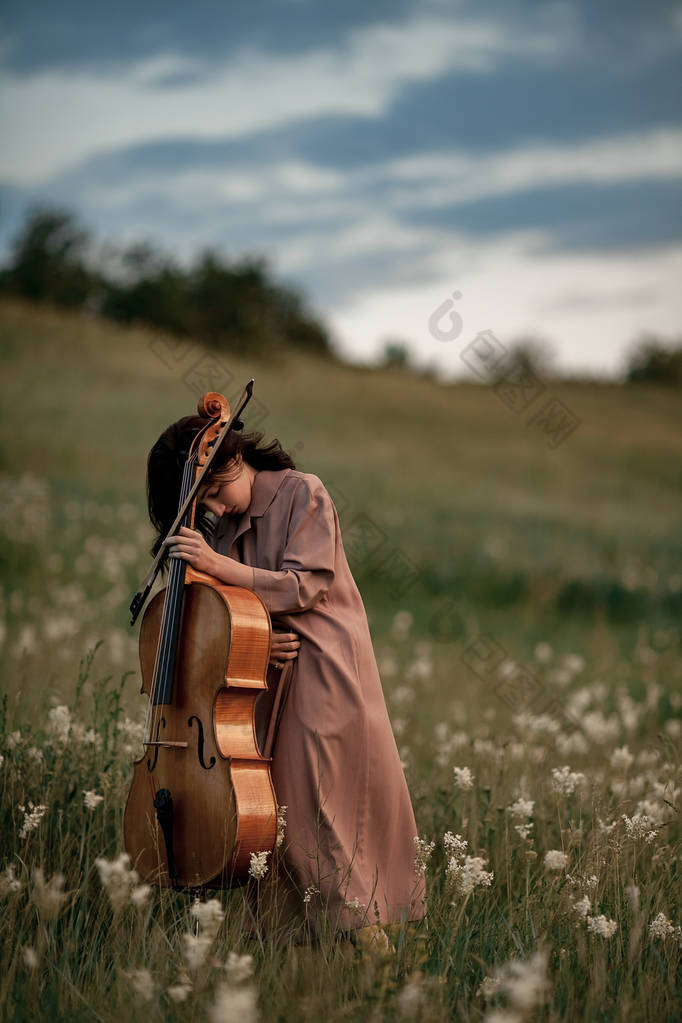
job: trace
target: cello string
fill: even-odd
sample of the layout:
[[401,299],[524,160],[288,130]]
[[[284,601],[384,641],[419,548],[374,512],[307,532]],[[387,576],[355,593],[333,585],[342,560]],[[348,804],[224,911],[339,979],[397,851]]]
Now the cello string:
[[[173,652],[168,650],[169,645],[169,635],[168,624],[176,610],[178,573],[176,567],[178,559],[171,559],[171,566],[169,572],[169,580],[165,594],[161,618],[161,626],[156,650],[152,684],[149,703],[147,710],[145,730],[147,734],[147,741],[151,741],[161,712],[157,700],[161,676],[168,670],[169,660]],[[184,500],[189,489],[187,484],[190,473],[190,460],[185,461],[181,486],[180,504]]]
[[[155,741],[159,741],[160,737],[159,725],[163,715],[162,706],[172,700],[172,677],[174,670],[179,625],[177,619],[181,611],[186,566],[184,560],[173,558],[171,562],[162,622],[159,660],[156,677],[152,725],[152,735]],[[180,505],[185,500],[193,481],[196,456],[191,456],[185,461],[181,486]],[[153,797],[155,788],[167,788],[167,780],[165,776],[165,757],[156,762],[154,776],[150,772],[149,779],[150,791]],[[157,691],[162,684],[167,690],[161,693],[157,703]],[[187,516],[181,525],[187,525]],[[157,747],[153,748],[156,755]]]
[[[172,685],[167,676],[172,672],[176,649],[174,624],[179,614],[184,587],[185,565],[183,560],[172,558],[162,617],[162,624],[159,643],[157,647],[157,658],[155,669],[151,715],[151,730],[149,738],[151,740],[161,715],[161,703],[156,701],[163,679],[166,686]],[[192,454],[185,462],[181,487],[180,505],[184,502],[191,487],[193,472],[197,459],[196,454]],[[188,515],[182,523],[185,526],[191,513],[188,509]],[[162,698],[168,694],[163,693]]]

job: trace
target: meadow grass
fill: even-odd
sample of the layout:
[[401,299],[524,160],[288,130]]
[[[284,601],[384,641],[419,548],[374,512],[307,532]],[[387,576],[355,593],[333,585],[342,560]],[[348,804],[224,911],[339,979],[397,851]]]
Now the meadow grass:
[[349,949],[331,937],[297,946],[288,935],[248,939],[249,909],[244,890],[213,893],[198,911],[191,895],[147,890],[122,862],[122,814],[144,714],[134,631],[127,626],[127,605],[148,563],[151,535],[143,507],[146,451],[163,428],[197,402],[188,370],[212,354],[193,344],[179,349],[157,335],[6,301],[0,305],[0,354],[3,370],[0,667],[4,692],[0,725],[0,1015],[9,1019],[54,1019],[369,1020],[671,1020],[679,1018],[681,733],[680,394],[661,389],[551,383],[581,420],[578,430],[554,452],[487,387],[447,386],[396,371],[363,371],[297,355],[277,363],[230,360],[234,393],[254,375],[263,428],[328,485],[340,514],[345,547],[366,606],[389,711],[413,801],[422,846],[414,852],[427,877],[427,928],[390,930],[388,948]]

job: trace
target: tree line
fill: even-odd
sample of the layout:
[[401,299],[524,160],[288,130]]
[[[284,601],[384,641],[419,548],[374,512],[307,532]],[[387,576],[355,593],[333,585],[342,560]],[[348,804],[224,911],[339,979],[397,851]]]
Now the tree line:
[[[336,360],[325,324],[308,309],[300,291],[273,281],[265,258],[246,258],[229,262],[215,249],[205,248],[187,269],[149,241],[138,241],[122,247],[109,243],[96,248],[91,235],[69,210],[40,206],[31,209],[12,243],[10,261],[0,272],[0,291],[16,294],[28,300],[91,312],[124,324],[143,324],[180,336],[192,337],[222,350],[243,354],[269,354],[290,346]],[[630,348],[625,374],[626,382],[646,382],[672,386],[682,386],[682,344],[670,345],[654,335],[641,336]],[[553,377],[552,353],[547,344],[532,338],[519,338],[511,345],[504,372],[512,366],[541,377]],[[413,366],[408,344],[392,337],[385,342],[381,367],[424,373]]]
[[28,211],[25,222],[12,242],[9,262],[0,272],[0,290],[37,302],[47,302],[64,308],[84,310],[124,324],[143,324],[180,336],[188,336],[229,352],[266,354],[290,346],[333,359],[327,328],[307,307],[303,297],[296,289],[274,281],[264,258],[246,258],[229,262],[217,250],[205,248],[187,269],[148,240],[119,246],[109,243],[95,247],[91,234],[69,210],[41,206]]

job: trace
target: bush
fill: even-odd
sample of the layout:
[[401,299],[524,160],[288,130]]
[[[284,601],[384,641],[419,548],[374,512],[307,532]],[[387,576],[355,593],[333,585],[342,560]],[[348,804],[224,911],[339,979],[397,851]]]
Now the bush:
[[332,356],[326,326],[307,310],[303,298],[295,289],[274,283],[264,258],[247,259],[227,265],[218,253],[207,248],[188,270],[181,267],[149,241],[137,242],[121,250],[112,245],[104,246],[97,259],[91,250],[90,236],[68,211],[37,207],[31,214],[14,242],[11,264],[0,274],[0,288],[33,301],[49,301],[59,306],[85,307],[117,322],[146,324],[179,336],[189,336],[227,351],[268,353],[290,346],[328,357]]
[[670,386],[679,386],[682,382],[682,344],[675,347],[664,346],[659,339],[652,335],[643,338],[636,344],[629,357],[627,368],[627,382],[647,382]]

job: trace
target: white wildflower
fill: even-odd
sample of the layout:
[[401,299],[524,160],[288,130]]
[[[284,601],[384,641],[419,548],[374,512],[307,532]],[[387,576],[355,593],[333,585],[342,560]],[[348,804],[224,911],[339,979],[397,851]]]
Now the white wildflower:
[[547,663],[553,657],[553,651],[551,646],[545,641],[537,643],[534,651],[536,660],[542,663]]
[[546,870],[553,871],[563,870],[568,865],[568,857],[562,850],[550,850],[546,852],[544,859],[544,865]]
[[413,623],[413,614],[408,610],[400,610],[393,616],[393,634],[400,638],[406,636]]
[[96,732],[94,728],[90,728],[83,732],[82,741],[83,745],[93,745],[97,750],[101,749],[103,742],[102,736]]
[[678,739],[682,733],[682,721],[677,718],[669,718],[664,724],[663,729],[667,735],[674,739]]
[[220,983],[216,989],[215,1000],[209,1011],[210,1023],[234,1023],[235,1019],[242,1023],[257,1023],[259,1017],[257,1005],[257,996],[256,989],[251,985],[234,986],[228,983]]
[[539,736],[544,735],[548,737],[554,736],[560,732],[561,726],[560,721],[546,713],[542,714],[534,714],[527,710],[523,710],[513,715],[512,720],[514,724],[521,732],[533,734]]
[[35,626],[31,623],[24,623],[21,627],[12,651],[16,657],[21,657],[25,654],[29,655],[33,654],[36,650],[38,642]]
[[635,816],[639,815],[648,817],[651,827],[656,829],[664,824],[668,815],[665,804],[651,799],[639,800],[635,809]]
[[50,729],[56,741],[63,745],[68,741],[69,734],[71,727],[71,716],[69,708],[65,705],[60,705],[53,708],[49,711]]
[[595,710],[583,715],[581,722],[582,728],[593,743],[599,745],[604,745],[617,739],[620,733],[621,725],[617,714],[613,714],[607,719],[601,710]]
[[563,656],[563,664],[566,669],[573,674],[578,674],[585,668],[585,660],[581,655],[574,653],[569,653]]
[[192,917],[198,922],[201,932],[212,939],[216,937],[221,924],[225,916],[225,913],[219,900],[214,898],[204,902],[196,899],[192,905],[190,911]]
[[345,901],[345,908],[351,910],[355,915],[362,916],[366,909],[366,905],[358,900],[357,896],[350,901]]
[[124,906],[130,902],[139,906],[145,901],[149,893],[146,885],[138,886],[139,874],[130,866],[130,856],[123,851],[115,860],[109,861],[104,858],[97,858],[95,862],[99,875],[101,883],[107,893],[111,905],[115,913],[119,912]]
[[629,750],[628,745],[614,749],[610,758],[610,765],[614,770],[626,772],[634,761],[634,756]]
[[552,769],[552,790],[562,795],[569,796],[573,794],[578,787],[586,782],[586,778],[584,774],[580,772],[573,772],[567,764],[560,768],[556,768]]
[[560,733],[555,736],[555,744],[557,752],[563,756],[584,755],[589,752],[589,745],[582,733],[577,730],[569,734]]
[[447,877],[449,882],[454,885],[457,894],[463,897],[468,896],[477,887],[489,887],[494,877],[494,872],[488,872],[483,869],[487,864],[487,858],[467,855],[462,863],[458,863],[454,857],[450,860],[447,870]]
[[64,879],[63,874],[56,874],[49,881],[45,879],[42,868],[35,868],[32,875],[33,881],[32,899],[38,910],[41,917],[45,920],[51,920],[56,919],[66,900],[70,897],[70,893],[63,891]]
[[509,814],[517,819],[526,820],[532,817],[534,809],[534,801],[520,797],[507,808]]
[[588,932],[596,934],[608,939],[612,937],[618,926],[617,922],[609,919],[604,914],[596,916],[586,916]]
[[286,823],[287,805],[277,805],[277,823],[276,848],[280,847],[285,837]]
[[415,852],[414,869],[415,873],[424,875],[436,842],[418,838],[420,836],[414,836],[413,840],[415,847]]
[[640,766],[649,768],[657,765],[661,755],[660,749],[650,748],[641,750],[636,756],[636,761]]
[[682,948],[682,927],[673,925],[672,921],[668,919],[664,913],[660,912],[653,921],[650,922],[648,930],[649,936],[653,939],[664,940],[668,938],[676,938]]
[[191,983],[188,978],[187,980],[171,986],[167,988],[167,993],[172,1000],[176,1003],[181,1003],[185,1001],[189,995],[192,989]]
[[504,758],[504,749],[497,746],[491,740],[484,738],[478,737],[473,740],[473,752],[477,755],[499,761]]
[[474,776],[469,767],[454,767],[453,770],[454,780],[454,784],[456,788],[466,791],[472,789],[474,786]]
[[578,875],[574,876],[567,873],[566,876],[566,881],[572,886],[584,890],[593,890],[598,885],[598,879],[596,875]]
[[584,895],[580,899],[572,901],[571,907],[581,920],[585,921],[591,909],[591,901],[588,895]]
[[[390,719],[394,736],[400,738],[404,733],[408,725],[407,719],[400,717],[395,717]],[[436,758],[438,761],[438,754]]]
[[507,811],[512,817],[517,819],[522,822],[514,826],[515,830],[522,839],[526,839],[530,836],[533,826],[531,819],[534,808],[534,801],[519,797],[515,802],[508,806]]
[[476,992],[477,995],[482,997],[486,1000],[488,1000],[498,992],[500,985],[500,978],[486,975],[481,982]]
[[117,727],[118,731],[122,733],[124,740],[122,747],[122,752],[127,755],[139,755],[143,750],[143,741],[145,737],[145,726],[144,722],[135,722],[127,717],[122,721],[118,722]]
[[9,864],[4,875],[0,876],[0,896],[3,897],[9,894],[13,894],[19,891],[22,887],[21,883],[17,878],[15,874],[15,869],[13,864]]
[[[529,1012],[540,1005],[545,999],[550,987],[546,974],[548,957],[546,949],[538,949],[528,960],[514,959],[509,960],[496,970],[492,979],[497,985],[493,993],[505,996],[514,1012],[504,1011],[501,1018],[520,1021],[522,1017],[520,1014]],[[491,1019],[492,1014],[488,1013],[485,1018],[486,1022]]]
[[401,768],[405,771],[410,767],[410,763],[412,756],[411,750],[408,746],[404,745],[399,748],[399,755]]
[[645,709],[642,705],[637,705],[627,692],[621,691],[618,696],[618,709],[625,729],[630,735],[634,732]]
[[25,946],[22,950],[22,954],[26,967],[31,970],[35,969],[38,965],[39,960],[35,949],[31,946]]
[[303,899],[304,904],[309,904],[313,896],[320,894],[320,890],[315,886],[311,884],[306,888],[304,892]]
[[94,790],[84,790],[84,805],[89,811],[94,811],[100,803],[104,800],[104,796],[95,792]]
[[146,904],[152,891],[151,886],[144,883],[133,888],[130,897],[130,903],[138,908],[143,908]]
[[449,856],[461,857],[466,851],[468,844],[459,834],[453,835],[449,830],[444,834],[443,841],[444,847]]
[[250,854],[250,866],[248,872],[254,879],[259,880],[263,878],[267,872],[268,868],[267,863],[267,859],[270,854],[269,850]]
[[640,891],[639,886],[633,884],[626,886],[625,891],[630,900],[633,911],[636,912],[639,910],[640,896]]
[[413,975],[401,989],[396,998],[396,1004],[400,1018],[409,1020],[414,1019],[421,1015],[421,1009],[424,1003],[426,996],[420,972],[416,971]]
[[400,685],[391,693],[391,700],[396,704],[400,705],[410,703],[414,700],[416,694],[414,689],[412,687],[405,685]]
[[658,832],[650,827],[651,822],[646,815],[636,814],[629,818],[623,813],[620,818],[624,821],[627,837],[634,841],[644,839],[645,843],[649,843],[655,839]]
[[420,679],[427,679],[432,675],[433,669],[433,662],[428,653],[417,656],[408,664],[405,670],[405,677],[407,680]]
[[183,950],[185,958],[191,970],[196,971],[204,962],[213,942],[213,938],[202,934],[198,935],[188,932],[183,934],[184,948]]
[[252,955],[248,954],[241,955],[230,950],[224,967],[230,982],[236,984],[246,981],[254,973],[254,959]]
[[124,976],[129,980],[133,989],[142,1001],[146,1002],[151,1000],[154,996],[155,986],[150,973],[146,968],[122,971]]
[[19,809],[24,815],[24,819],[21,827],[19,831],[19,838],[24,839],[38,827],[48,809],[48,805],[41,805],[35,806],[30,800],[27,806],[20,804]]

